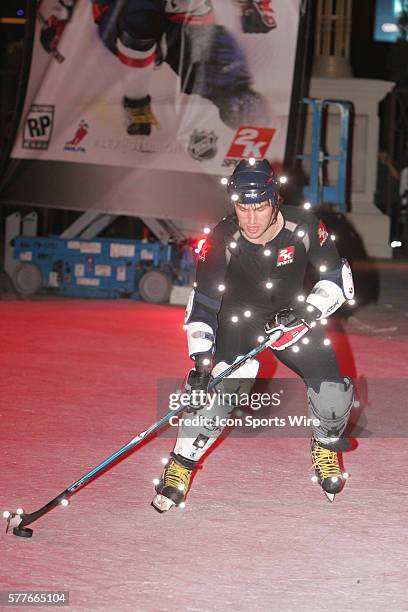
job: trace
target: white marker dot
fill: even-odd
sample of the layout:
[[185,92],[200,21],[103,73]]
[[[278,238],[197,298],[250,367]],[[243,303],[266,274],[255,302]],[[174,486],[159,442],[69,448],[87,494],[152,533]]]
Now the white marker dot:
[[265,283],[265,285],[267,289],[272,289],[273,287],[273,283],[269,281]]
[[244,315],[247,319],[248,318],[251,316],[251,312],[250,310],[246,310],[244,313]]
[[327,267],[325,265],[321,265],[323,266],[319,266],[321,267],[319,268],[321,272],[323,272],[327,271]]
[[220,182],[221,182],[222,185],[227,185],[228,183],[228,178],[224,177],[222,177]]
[[311,204],[309,202],[305,202],[303,206],[305,208],[303,209],[309,210],[311,208]]
[[257,339],[258,343],[260,343],[264,342],[265,338],[263,336],[259,336]]
[[264,253],[265,256],[270,256],[271,254],[271,250],[269,249],[265,249],[263,253]]
[[299,302],[304,302],[305,300],[305,296],[303,295],[299,295],[297,298]]
[[297,234],[299,237],[303,237],[305,234],[305,232],[301,230],[300,231],[299,230]]
[[331,343],[330,339],[326,338],[327,339],[324,339],[323,343],[325,346],[329,346]]
[[296,353],[300,351],[298,350],[300,350],[298,346],[294,346],[293,348],[292,346],[292,351]]
[[237,319],[239,318],[235,315],[231,317],[231,321],[234,323],[237,323],[239,319]]
[[325,326],[325,324],[326,326],[328,322],[327,319],[323,318],[320,321],[321,325]]
[[211,230],[209,227],[204,227],[203,231],[205,235],[206,233],[207,235],[210,234]]
[[218,284],[218,289],[220,292],[224,292],[226,287],[225,286],[224,284],[220,284],[219,286]]
[[235,249],[237,245],[238,244],[234,241],[232,241],[229,245],[231,249]]

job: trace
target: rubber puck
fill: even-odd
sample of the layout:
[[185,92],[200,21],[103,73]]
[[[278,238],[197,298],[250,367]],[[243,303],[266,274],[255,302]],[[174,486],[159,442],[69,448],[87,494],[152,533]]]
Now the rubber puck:
[[30,538],[33,534],[33,530],[30,528],[21,527],[16,527],[14,528],[13,529],[13,534],[19,537]]

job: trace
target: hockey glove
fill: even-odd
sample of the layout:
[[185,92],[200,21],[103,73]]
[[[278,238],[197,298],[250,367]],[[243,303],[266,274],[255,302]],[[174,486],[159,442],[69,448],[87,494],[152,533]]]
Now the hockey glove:
[[248,33],[267,33],[278,26],[273,14],[273,10],[271,4],[271,0],[238,0],[238,4],[240,5],[242,12],[241,21],[243,32]]
[[196,362],[196,367],[189,372],[185,385],[186,392],[191,395],[190,403],[190,407],[195,408],[199,408],[203,406],[207,403],[207,398],[208,388],[211,380],[210,365],[204,365],[200,362]]
[[42,46],[47,53],[52,53],[58,45],[61,37],[66,25],[71,17],[73,9],[74,0],[58,0],[54,6],[51,14],[42,26],[40,37],[40,41]]
[[264,329],[266,334],[269,335],[279,330],[282,332],[280,337],[270,346],[273,350],[283,350],[296,343],[309,331],[320,312],[312,306],[307,305],[306,307],[284,309],[280,311],[272,317],[266,320]]

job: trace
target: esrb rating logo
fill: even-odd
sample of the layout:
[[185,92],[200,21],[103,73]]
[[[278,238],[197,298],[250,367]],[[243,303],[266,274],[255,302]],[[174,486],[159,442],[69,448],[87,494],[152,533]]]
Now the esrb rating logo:
[[252,126],[240,126],[237,131],[224,160],[223,165],[225,166],[236,165],[242,159],[248,159],[252,158],[259,159],[263,159],[277,130],[273,128],[260,128]]
[[48,149],[52,131],[54,116],[54,111],[55,107],[52,105],[48,105],[32,104],[25,120],[23,139],[23,148],[44,150]]

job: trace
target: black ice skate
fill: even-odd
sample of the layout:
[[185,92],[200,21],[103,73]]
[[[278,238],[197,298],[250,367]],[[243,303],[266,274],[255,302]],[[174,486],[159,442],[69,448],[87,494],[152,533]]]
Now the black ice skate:
[[184,501],[190,485],[190,480],[195,468],[195,462],[183,458],[172,454],[172,457],[167,464],[160,479],[157,483],[155,487],[157,494],[152,502],[152,506],[161,513],[167,511],[173,506],[184,507]]
[[339,462],[339,450],[345,450],[348,446],[347,441],[341,440],[338,445],[334,444],[331,448],[325,446],[318,440],[312,437],[311,444],[312,467],[315,471],[315,475],[312,478],[313,481],[319,483],[328,499],[333,503],[335,495],[340,492],[344,485],[344,481],[348,478],[348,474],[342,471]]
[[159,124],[153,112],[152,112],[150,104],[151,100],[150,95],[140,99],[133,99],[126,97],[123,98],[123,106],[126,113],[127,125],[127,133],[130,135],[150,135],[152,126],[159,128]]

